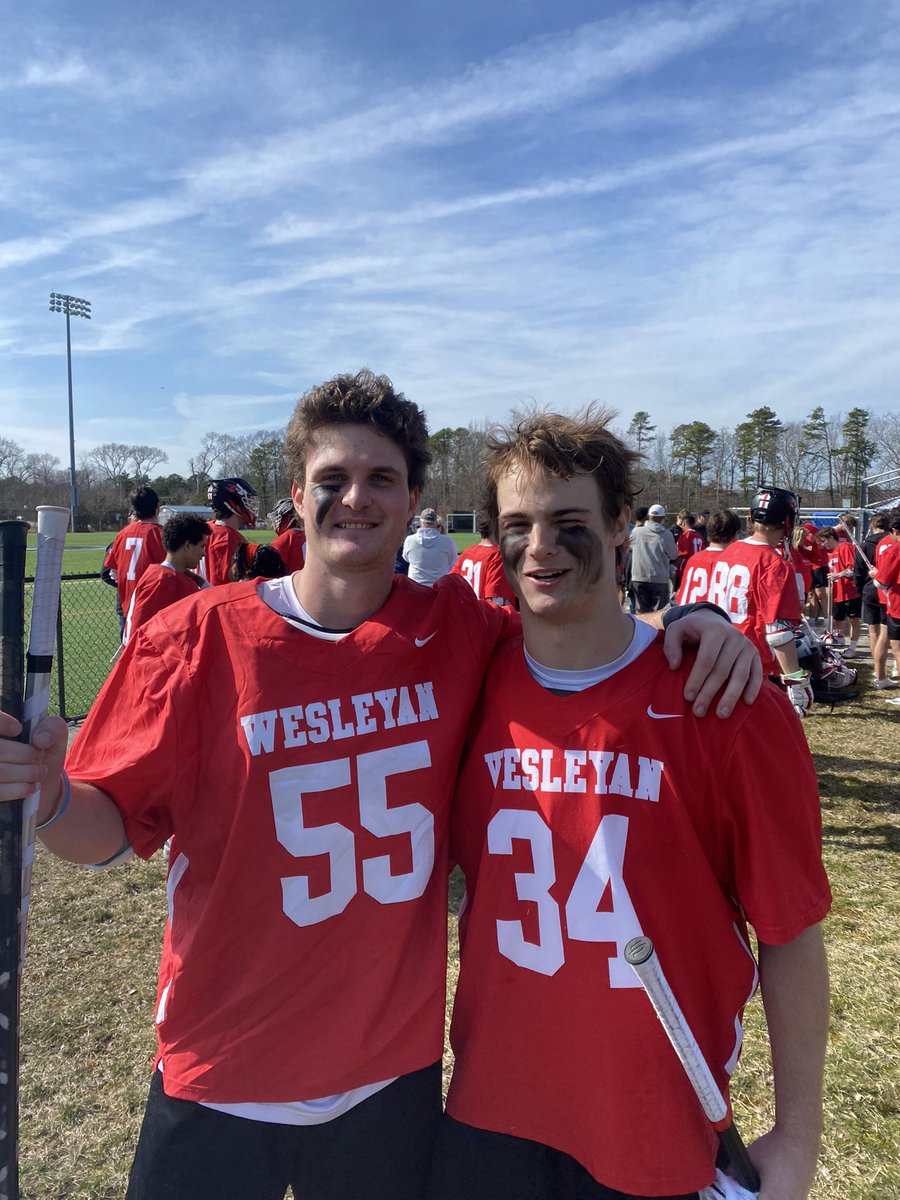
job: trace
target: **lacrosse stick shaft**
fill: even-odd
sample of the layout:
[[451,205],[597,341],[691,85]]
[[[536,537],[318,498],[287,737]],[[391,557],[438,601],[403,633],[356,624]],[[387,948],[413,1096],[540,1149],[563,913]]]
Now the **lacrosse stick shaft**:
[[680,1061],[706,1116],[715,1128],[731,1174],[746,1189],[757,1193],[761,1185],[758,1174],[731,1117],[728,1105],[719,1087],[661,968],[650,939],[638,936],[627,943],[624,954],[648,996],[660,1022]]
[[865,554],[863,548],[862,544],[856,537],[853,531],[845,524],[843,520],[839,519],[839,523],[847,534],[855,548],[866,565],[870,570],[874,569],[874,565]]
[[[19,1027],[18,922],[22,861],[22,801],[0,803],[0,1200],[16,1200],[18,1194],[18,1037]],[[24,714],[24,597],[25,557],[28,526],[24,521],[0,521],[0,708],[21,722]]]

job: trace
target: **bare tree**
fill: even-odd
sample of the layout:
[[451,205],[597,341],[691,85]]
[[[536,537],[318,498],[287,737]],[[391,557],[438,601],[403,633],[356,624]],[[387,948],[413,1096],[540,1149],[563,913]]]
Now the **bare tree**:
[[876,445],[876,458],[871,473],[880,473],[892,470],[900,470],[900,413],[890,412],[877,416],[873,416],[870,423],[870,430]]
[[157,447],[145,445],[135,445],[128,448],[130,452],[129,459],[130,472],[132,480],[136,483],[144,483],[149,479],[151,471],[161,464],[168,461],[168,455]]
[[212,477],[214,465],[217,461],[219,453],[219,439],[221,435],[211,432],[204,434],[198,452],[188,460],[189,469],[197,493],[201,492],[207,480]]
[[101,444],[84,456],[84,461],[94,466],[102,478],[112,484],[116,496],[124,500],[129,489],[130,479],[128,469],[132,448],[128,445],[110,442]]
[[56,476],[59,466],[59,458],[48,453],[38,454],[31,453],[25,456],[22,466],[22,478],[25,482],[45,487],[50,486],[57,482]]
[[24,462],[25,455],[23,449],[14,440],[4,437],[0,437],[0,478],[12,478],[18,476],[21,472]]

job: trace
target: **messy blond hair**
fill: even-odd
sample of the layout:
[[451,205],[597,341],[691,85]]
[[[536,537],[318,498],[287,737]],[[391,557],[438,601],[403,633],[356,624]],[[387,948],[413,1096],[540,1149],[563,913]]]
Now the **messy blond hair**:
[[559,478],[568,479],[579,473],[592,474],[598,486],[604,516],[611,525],[630,504],[638,488],[633,474],[640,457],[611,432],[608,426],[615,413],[598,405],[592,405],[572,416],[540,410],[513,414],[510,424],[494,427],[487,436],[484,460],[486,475],[484,508],[495,525],[498,517],[497,487],[501,477],[517,469],[532,470],[536,468]]

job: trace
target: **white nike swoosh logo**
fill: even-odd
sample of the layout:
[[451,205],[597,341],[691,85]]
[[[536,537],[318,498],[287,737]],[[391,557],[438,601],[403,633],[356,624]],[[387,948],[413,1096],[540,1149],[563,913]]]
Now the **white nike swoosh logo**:
[[682,717],[684,714],[662,714],[655,712],[653,712],[652,705],[647,707],[647,715],[654,719],[674,719]]
[[436,635],[436,631],[424,639],[414,638],[415,645],[420,648],[424,646]]

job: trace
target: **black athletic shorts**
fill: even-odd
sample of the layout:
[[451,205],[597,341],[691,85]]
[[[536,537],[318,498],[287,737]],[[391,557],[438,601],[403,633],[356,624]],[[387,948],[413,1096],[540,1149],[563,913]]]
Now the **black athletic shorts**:
[[828,584],[828,570],[827,566],[812,568],[811,577],[811,588],[825,588]]
[[887,620],[886,611],[886,605],[870,598],[865,592],[862,598],[862,607],[861,616],[864,623],[869,626],[880,626],[885,625]]
[[632,581],[632,587],[636,601],[637,613],[644,613],[663,610],[668,603],[670,596],[670,586],[668,582]]
[[837,621],[842,621],[848,618],[854,619],[860,617],[862,606],[862,598],[858,596],[848,600],[835,602],[833,606],[833,618]]
[[900,641],[900,619],[887,614],[886,619],[889,640],[894,641]]
[[[538,1142],[468,1126],[445,1115],[440,1127],[427,1200],[576,1200],[646,1200],[607,1187],[595,1180],[574,1158]],[[657,1200],[697,1200],[697,1192],[655,1198]]]
[[197,1103],[165,1096],[160,1072],[155,1070],[125,1200],[283,1200],[289,1185],[299,1200],[371,1200],[375,1197],[389,1197],[393,1200],[421,1200],[426,1188],[441,1111],[441,1063],[401,1077],[334,1120],[311,1126],[282,1125],[226,1114]]

